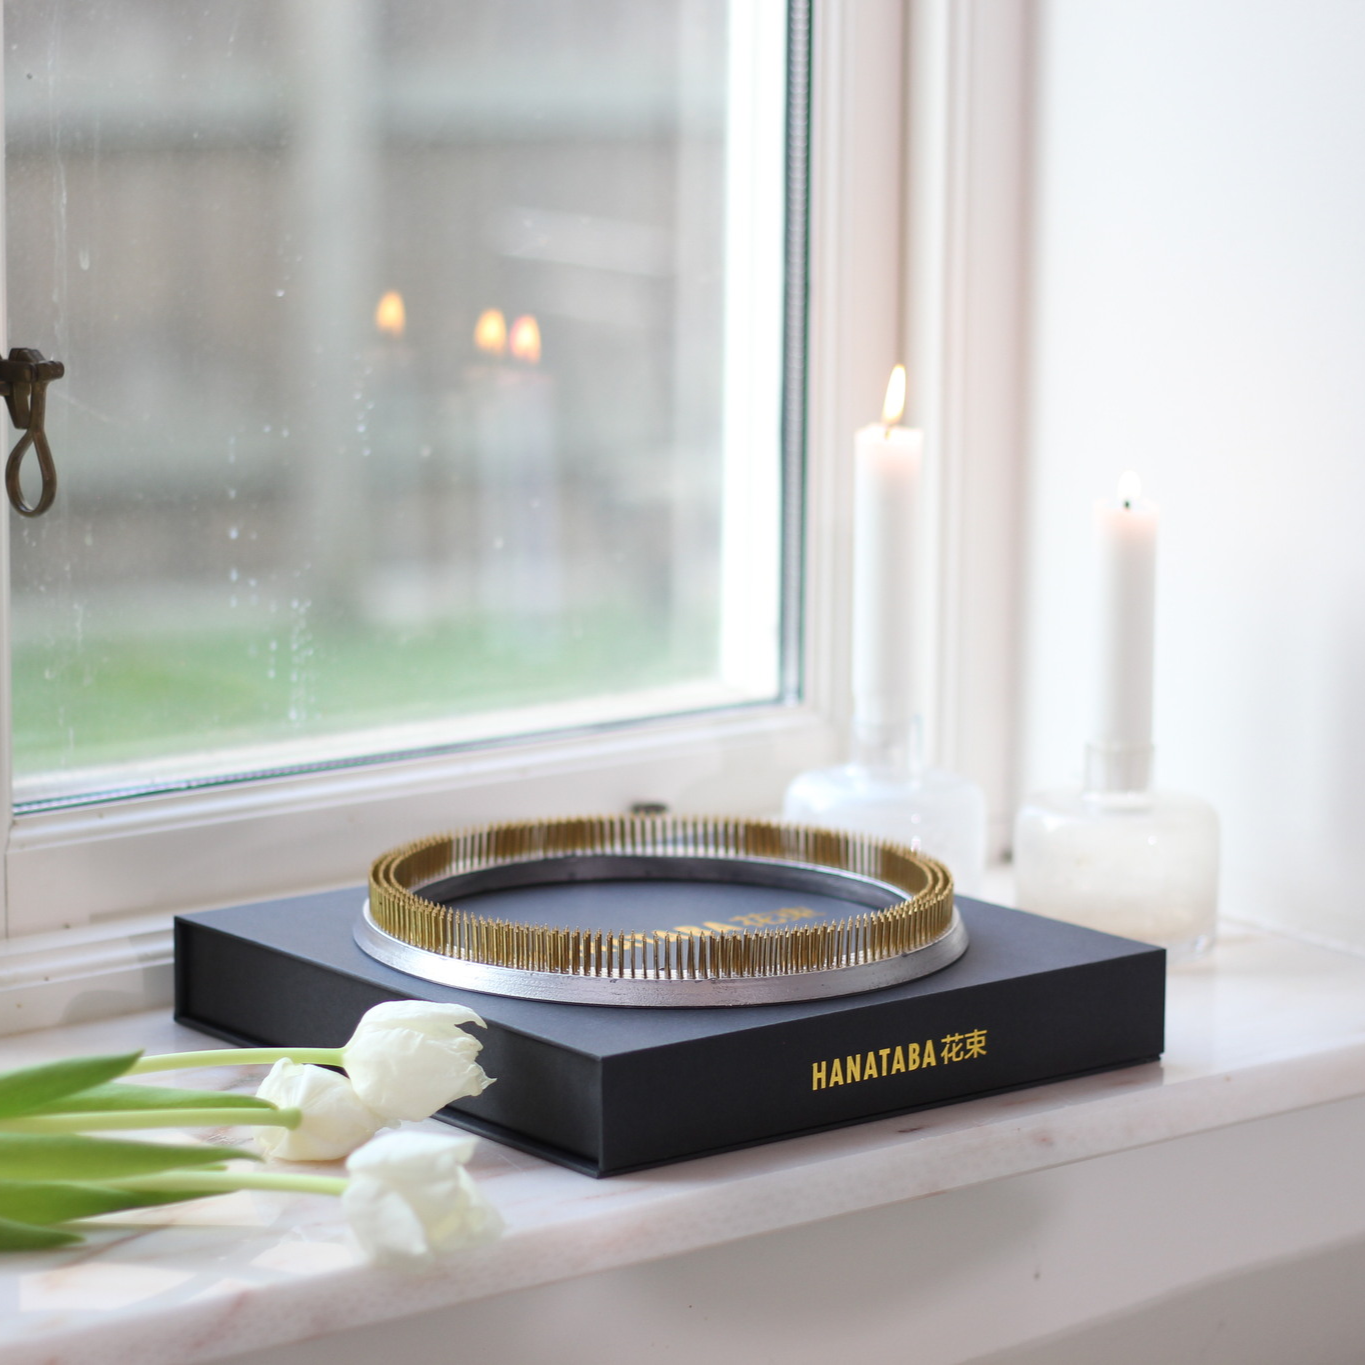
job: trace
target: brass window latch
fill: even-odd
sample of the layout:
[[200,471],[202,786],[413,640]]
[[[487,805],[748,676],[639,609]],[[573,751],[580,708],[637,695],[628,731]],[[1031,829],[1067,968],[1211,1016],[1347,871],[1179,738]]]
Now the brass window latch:
[[[62,362],[45,358],[39,351],[29,348],[12,348],[7,358],[0,361],[0,393],[5,399],[13,425],[26,433],[9,455],[5,471],[5,486],[11,504],[21,516],[36,517],[47,511],[55,498],[57,483],[56,469],[45,431],[46,392],[47,384],[64,376],[65,367]],[[36,503],[31,505],[25,500],[20,481],[20,471],[24,456],[30,447],[36,451],[41,478],[40,494]]]

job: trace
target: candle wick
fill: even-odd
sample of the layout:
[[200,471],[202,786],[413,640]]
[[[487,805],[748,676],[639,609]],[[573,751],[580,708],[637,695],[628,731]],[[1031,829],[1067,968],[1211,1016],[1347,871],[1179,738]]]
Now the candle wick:
[[1127,510],[1131,510],[1132,505],[1131,500],[1125,499],[1123,503],[1123,507]]

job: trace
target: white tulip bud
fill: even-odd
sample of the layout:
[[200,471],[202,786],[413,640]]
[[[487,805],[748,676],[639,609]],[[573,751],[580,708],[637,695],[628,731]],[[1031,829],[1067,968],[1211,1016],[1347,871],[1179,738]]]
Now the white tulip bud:
[[460,1097],[478,1094],[492,1082],[475,1060],[483,1044],[460,1029],[461,1024],[472,1023],[484,1028],[484,1021],[473,1011],[458,1005],[415,1001],[394,1001],[377,1005],[364,1015],[343,1051],[343,1063],[361,1101],[389,1121],[425,1119]]
[[339,1073],[314,1065],[300,1065],[287,1059],[276,1062],[261,1084],[256,1094],[282,1108],[299,1108],[304,1114],[298,1128],[258,1127],[255,1142],[267,1156],[283,1160],[320,1161],[340,1159],[369,1141],[380,1128],[386,1126],[386,1120],[363,1104],[350,1081]]
[[502,1220],[464,1168],[476,1144],[473,1138],[411,1132],[382,1135],[351,1155],[346,1164],[350,1179],[342,1197],[343,1207],[356,1238],[372,1261],[390,1264],[422,1264],[435,1252],[476,1245],[493,1239],[502,1231]]

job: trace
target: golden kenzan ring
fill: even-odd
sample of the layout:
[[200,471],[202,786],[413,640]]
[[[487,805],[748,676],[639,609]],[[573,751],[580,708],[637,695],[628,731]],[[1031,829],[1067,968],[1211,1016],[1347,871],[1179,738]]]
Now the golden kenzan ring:
[[[417,840],[380,856],[370,870],[368,904],[355,938],[366,952],[405,972],[466,989],[538,998],[609,1004],[716,1005],[813,998],[879,988],[939,969],[966,950],[966,934],[954,908],[952,879],[944,865],[896,843],[851,833],[735,817],[568,817],[492,825]],[[445,902],[497,889],[620,880],[742,883],[810,891],[876,907],[826,923],[712,930],[565,928],[486,916]]]

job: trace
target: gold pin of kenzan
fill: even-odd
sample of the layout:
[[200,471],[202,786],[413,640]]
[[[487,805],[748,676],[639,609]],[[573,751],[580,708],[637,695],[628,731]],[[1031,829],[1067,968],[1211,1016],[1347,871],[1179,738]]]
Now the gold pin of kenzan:
[[[966,947],[966,934],[954,908],[951,876],[943,865],[895,843],[850,833],[732,817],[611,816],[552,819],[492,825],[422,839],[383,854],[371,867],[368,906],[355,938],[366,952],[408,973],[472,990],[587,1003],[646,1005],[716,1005],[802,999],[871,989],[920,976],[954,960]],[[491,912],[501,895],[535,889],[541,905],[554,903],[554,888],[576,887],[580,922],[584,888],[625,881],[640,889],[637,922],[620,928],[620,893],[613,901],[617,923],[559,926]],[[698,910],[696,925],[640,927],[657,913],[648,893],[663,883],[713,908],[727,886],[801,894],[846,913],[806,910],[737,916],[731,924]]]

